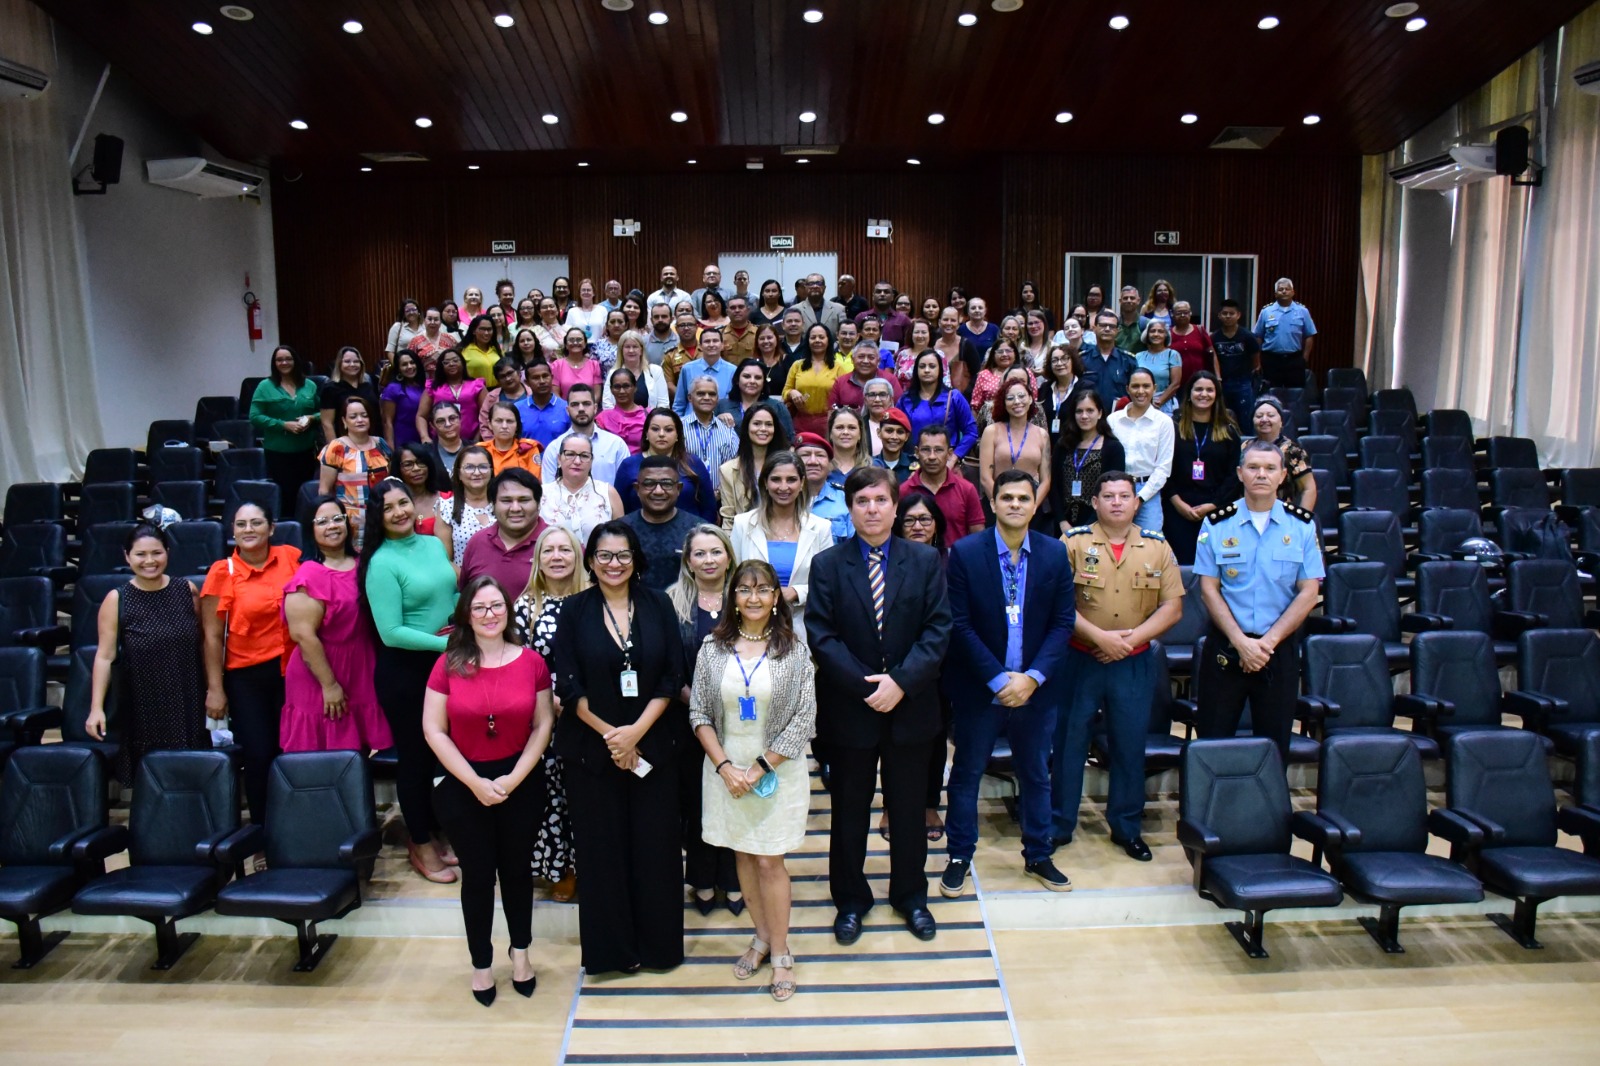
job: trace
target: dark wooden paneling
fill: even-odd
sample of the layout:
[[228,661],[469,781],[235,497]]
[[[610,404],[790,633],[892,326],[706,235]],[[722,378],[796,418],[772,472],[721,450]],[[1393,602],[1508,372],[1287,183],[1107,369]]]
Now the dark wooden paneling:
[[[1259,255],[1257,308],[1271,297],[1272,281],[1285,274],[1296,282],[1298,298],[1310,308],[1320,330],[1313,354],[1318,377],[1327,367],[1350,365],[1359,263],[1360,160],[1298,159],[1251,153],[1217,151],[1200,157],[1073,156],[1008,159],[1004,181],[1004,255],[1001,274],[1010,307],[1023,280],[1035,280],[1052,309],[1061,302],[1065,252],[1233,253]],[[1155,230],[1179,230],[1182,244],[1174,249],[1157,248],[1152,241]]]

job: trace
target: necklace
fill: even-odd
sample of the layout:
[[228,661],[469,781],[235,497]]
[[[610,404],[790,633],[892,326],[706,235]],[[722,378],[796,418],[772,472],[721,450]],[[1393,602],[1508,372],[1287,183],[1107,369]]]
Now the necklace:
[[741,623],[739,629],[739,633],[742,638],[753,643],[760,643],[766,641],[771,628],[769,623],[759,634],[752,634],[747,632]]
[[[697,590],[697,605],[703,610],[714,620],[719,619],[722,602],[721,594],[714,592],[709,593]],[[712,600],[712,606],[707,607],[705,602],[708,595]]]

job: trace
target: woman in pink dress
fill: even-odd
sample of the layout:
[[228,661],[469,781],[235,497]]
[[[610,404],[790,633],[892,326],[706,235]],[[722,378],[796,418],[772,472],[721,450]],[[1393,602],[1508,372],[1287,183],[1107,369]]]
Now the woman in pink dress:
[[550,359],[556,393],[564,399],[573,385],[581,382],[590,386],[598,396],[601,390],[601,364],[589,354],[587,337],[582,329],[573,327],[566,330],[563,340],[564,350],[560,357]]
[[377,700],[374,687],[375,652],[368,630],[360,618],[356,557],[351,550],[353,531],[346,508],[336,497],[324,495],[313,506],[313,534],[321,560],[303,562],[285,588],[283,611],[293,646],[285,672],[285,703],[280,723],[280,746],[284,752],[354,750],[366,753],[393,745],[390,728]]

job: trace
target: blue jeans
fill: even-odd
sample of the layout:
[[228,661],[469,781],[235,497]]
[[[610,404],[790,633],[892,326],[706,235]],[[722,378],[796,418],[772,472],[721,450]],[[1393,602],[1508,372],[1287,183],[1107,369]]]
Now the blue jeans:
[[1152,499],[1142,502],[1135,517],[1134,525],[1141,529],[1159,532],[1163,529],[1164,513],[1160,495],[1158,494]]
[[1055,707],[1032,704],[1014,709],[988,703],[980,705],[957,706],[952,717],[951,732],[955,748],[947,786],[948,802],[946,826],[949,837],[948,854],[951,859],[972,860],[978,836],[977,803],[980,781],[999,736],[1008,736],[1019,790],[1017,808],[1021,825],[1024,861],[1029,864],[1047,859],[1051,855],[1049,762],[1051,742],[1057,716]]
[[1074,685],[1069,711],[1061,716],[1056,728],[1053,768],[1053,832],[1058,835],[1070,835],[1076,829],[1091,730],[1097,710],[1104,709],[1107,753],[1110,759],[1107,819],[1112,836],[1120,842],[1139,835],[1144,802],[1144,744],[1150,718],[1152,681],[1149,651],[1106,665],[1074,648],[1071,652]]
[[1248,433],[1253,433],[1253,410],[1255,395],[1253,381],[1248,377],[1241,379],[1235,378],[1223,381],[1223,395],[1226,407],[1233,413],[1240,426]]

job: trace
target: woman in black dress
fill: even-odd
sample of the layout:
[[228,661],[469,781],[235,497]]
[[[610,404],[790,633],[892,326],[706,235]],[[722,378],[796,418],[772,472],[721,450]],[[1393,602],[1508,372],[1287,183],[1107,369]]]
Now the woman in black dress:
[[596,585],[566,600],[555,642],[557,686],[563,709],[557,729],[557,749],[563,760],[576,846],[582,856],[579,905],[583,966],[588,973],[674,968],[683,961],[683,881],[676,742],[687,726],[662,718],[686,713],[677,701],[684,683],[681,640],[661,638],[677,633],[677,616],[666,594],[646,588],[640,581],[646,564],[636,533],[629,524],[614,519],[595,527],[588,541],[583,562]]
[[1211,371],[1200,371],[1185,386],[1186,394],[1175,420],[1175,435],[1172,470],[1162,490],[1164,514],[1163,532],[1180,565],[1193,565],[1200,525],[1206,515],[1237,500],[1243,493],[1237,477],[1242,435],[1230,411],[1223,405],[1219,379]]
[[84,729],[93,740],[105,740],[108,726],[106,704],[111,691],[113,666],[120,663],[121,675],[115,696],[121,742],[115,774],[120,781],[130,784],[141,756],[148,750],[210,748],[204,713],[205,689],[197,590],[189,583],[165,573],[172,545],[169,535],[157,526],[141,523],[128,535],[124,553],[134,578],[105,597],[98,614],[98,642],[92,676],[91,708]]
[[1062,534],[1072,527],[1092,523],[1096,517],[1089,500],[1100,473],[1123,469],[1126,459],[1124,449],[1111,432],[1102,400],[1092,385],[1078,387],[1066,401],[1061,431],[1053,453],[1055,468],[1051,485],[1052,513],[1058,517]]

